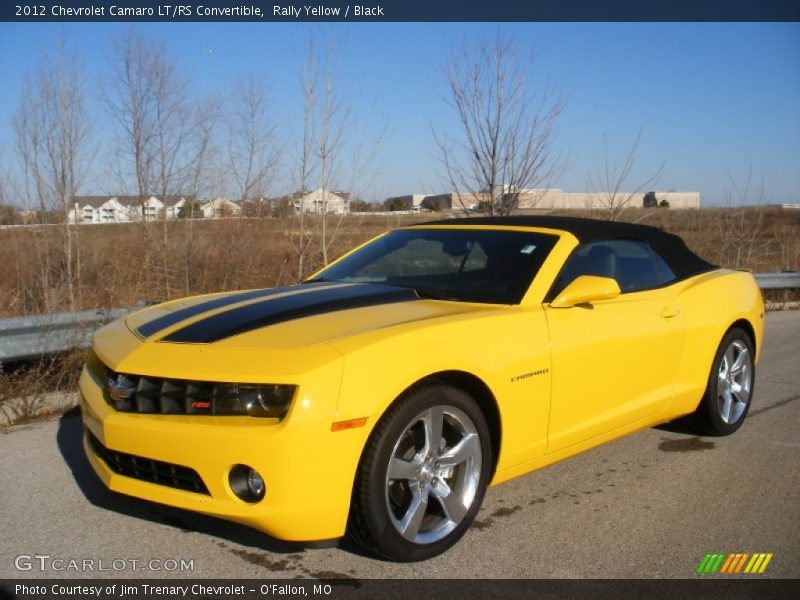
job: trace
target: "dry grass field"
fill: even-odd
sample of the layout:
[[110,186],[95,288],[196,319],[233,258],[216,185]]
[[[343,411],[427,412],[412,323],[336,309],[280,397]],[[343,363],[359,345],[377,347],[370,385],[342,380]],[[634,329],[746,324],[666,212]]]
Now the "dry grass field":
[[[73,247],[73,300],[70,304],[62,248],[63,227],[0,229],[0,317],[96,308],[131,306],[139,302],[155,302],[192,294],[280,285],[298,282],[299,231],[297,219],[252,219],[203,220],[140,224],[113,224],[74,227],[77,237]],[[626,220],[651,224],[680,235],[694,251],[711,262],[727,267],[766,271],[800,269],[800,211],[760,208],[684,210],[628,210],[621,216]],[[328,218],[329,257],[336,256],[384,230],[404,224],[442,218],[430,213],[417,216]],[[319,223],[305,222],[309,240],[304,252],[304,276],[323,266]]]
[[[73,255],[75,310],[131,306],[139,302],[156,302],[182,296],[218,291],[274,286],[298,282],[299,229],[296,219],[237,219],[183,221],[93,225],[72,227],[77,234]],[[0,230],[0,317],[72,310],[64,274],[62,245],[63,225],[44,228],[17,228]],[[329,248],[330,255],[335,256],[376,234],[399,224],[399,218],[377,218],[350,217],[328,221],[329,230],[339,227]],[[322,266],[318,225],[309,220],[305,223],[310,239],[304,251],[304,276]]]

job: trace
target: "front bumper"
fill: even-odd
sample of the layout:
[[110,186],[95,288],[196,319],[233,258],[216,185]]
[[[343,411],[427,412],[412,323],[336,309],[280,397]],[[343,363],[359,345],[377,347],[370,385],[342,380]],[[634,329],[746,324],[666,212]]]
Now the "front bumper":
[[[106,486],[116,492],[241,523],[283,540],[308,541],[340,538],[345,532],[353,481],[361,452],[372,424],[362,428],[331,432],[336,403],[330,391],[338,389],[339,373],[333,372],[301,386],[288,415],[281,421],[244,417],[133,414],[117,412],[105,401],[102,382],[94,370],[85,367],[80,380],[83,422],[86,430],[109,450],[190,468],[197,472],[209,493],[198,493],[115,473],[97,453],[84,433],[84,448],[90,464]],[[256,504],[244,502],[234,495],[228,483],[229,470],[236,464],[245,464],[256,469],[266,481],[266,497]]]

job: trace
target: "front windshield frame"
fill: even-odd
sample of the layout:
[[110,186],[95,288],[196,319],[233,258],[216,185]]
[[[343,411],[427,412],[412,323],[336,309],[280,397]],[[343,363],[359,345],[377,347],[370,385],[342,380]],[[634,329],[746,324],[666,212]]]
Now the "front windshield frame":
[[[392,230],[359,248],[323,270],[306,282],[321,281],[362,284],[374,283],[414,289],[421,298],[469,302],[512,305],[520,303],[559,238],[558,234],[524,229],[510,229],[451,227],[411,227]],[[410,257],[397,259],[402,250],[408,254],[418,252],[419,258],[409,262]],[[391,269],[418,271],[400,275]],[[434,271],[426,274],[425,267]],[[415,248],[408,250],[412,243],[416,244]],[[438,267],[442,272],[435,272]]]

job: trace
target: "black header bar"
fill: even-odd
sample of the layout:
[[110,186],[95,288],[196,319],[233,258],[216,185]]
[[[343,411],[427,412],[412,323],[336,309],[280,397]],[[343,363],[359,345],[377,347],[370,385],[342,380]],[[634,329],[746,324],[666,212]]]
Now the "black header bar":
[[185,0],[95,0],[42,0],[27,2],[23,0],[5,0],[0,5],[0,21],[39,22],[315,22],[523,22],[527,21],[554,22],[745,22],[800,21],[800,3],[796,0],[672,0],[661,2],[649,2],[642,0],[363,0],[359,3],[345,0],[264,1],[260,0],[200,0],[189,2]]
[[796,581],[743,578],[701,578],[686,580],[488,580],[427,580],[419,579],[397,580],[357,579],[343,576],[335,579],[286,580],[272,579],[225,579],[209,580],[187,579],[142,580],[120,579],[0,580],[0,600],[207,600],[211,598],[218,600],[367,600],[403,598],[409,600],[436,598],[440,600],[462,600],[466,598],[484,598],[488,600],[544,599],[597,600],[672,600],[684,598],[722,598],[726,600],[753,599],[787,600],[796,598]]

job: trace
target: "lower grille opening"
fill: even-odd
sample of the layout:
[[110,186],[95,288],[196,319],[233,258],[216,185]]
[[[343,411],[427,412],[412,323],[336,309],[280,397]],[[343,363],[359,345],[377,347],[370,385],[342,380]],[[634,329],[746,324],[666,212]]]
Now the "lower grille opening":
[[87,435],[90,445],[94,451],[114,473],[128,477],[192,492],[210,495],[204,483],[198,473],[191,468],[170,463],[146,458],[108,449],[87,429]]

